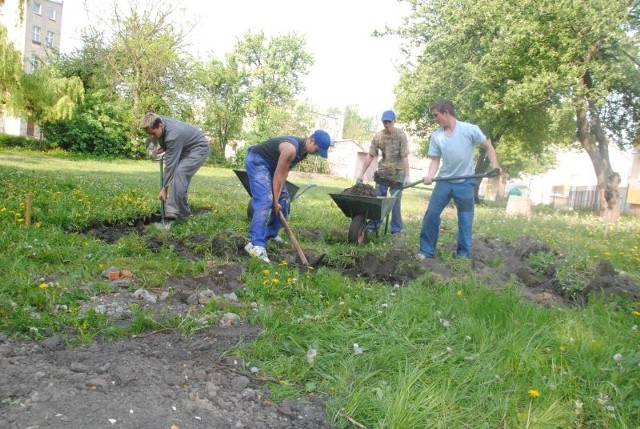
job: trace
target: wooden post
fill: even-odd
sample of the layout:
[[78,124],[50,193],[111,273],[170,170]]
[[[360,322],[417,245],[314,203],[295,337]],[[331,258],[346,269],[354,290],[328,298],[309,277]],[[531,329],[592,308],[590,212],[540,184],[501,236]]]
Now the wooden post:
[[31,218],[32,200],[31,193],[27,193],[26,204],[25,215],[25,219],[24,223],[28,228],[31,224]]

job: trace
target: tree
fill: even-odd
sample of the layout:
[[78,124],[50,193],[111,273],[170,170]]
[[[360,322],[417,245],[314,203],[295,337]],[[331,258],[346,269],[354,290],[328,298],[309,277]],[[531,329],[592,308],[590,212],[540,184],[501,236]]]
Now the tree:
[[247,108],[251,131],[246,138],[251,141],[257,141],[283,132],[281,125],[284,113],[293,111],[292,106],[295,106],[294,98],[303,89],[302,82],[302,77],[308,74],[309,68],[313,63],[313,57],[304,50],[305,42],[304,37],[293,34],[269,38],[262,32],[255,34],[247,32],[242,40],[238,42],[230,55],[229,60],[237,64],[248,77],[249,93],[249,100]]
[[240,70],[236,62],[231,58],[225,63],[215,59],[202,63],[192,64],[193,73],[191,77],[192,81],[194,98],[198,99],[202,106],[201,116],[204,130],[212,138],[213,154],[224,159],[225,149],[230,140],[240,138],[244,118],[249,98],[248,76]]
[[130,0],[122,9],[114,2],[112,6],[111,15],[100,19],[91,30],[93,39],[101,41],[102,45],[98,52],[100,61],[106,66],[107,78],[111,80],[111,85],[130,106],[128,121],[129,125],[129,138],[134,140],[139,132],[139,118],[147,111],[153,110],[162,113],[170,112],[179,94],[175,84],[176,76],[181,73],[179,57],[184,39],[184,32],[171,21],[173,9],[170,4],[162,1],[149,1],[144,4]]
[[375,121],[373,117],[361,117],[356,106],[346,106],[344,113],[343,137],[357,141],[369,141],[372,137],[376,130],[375,130],[374,125]]
[[84,89],[79,78],[62,76],[53,67],[40,67],[32,73],[23,73],[21,78],[20,105],[19,109],[31,120],[36,123],[41,123],[46,121],[67,120],[71,118],[74,110],[83,101]]
[[138,157],[145,152],[129,138],[130,104],[120,97],[110,77],[109,68],[104,61],[106,46],[101,34],[89,32],[84,34],[82,47],[70,54],[61,56],[51,65],[63,76],[74,77],[80,80],[84,89],[84,102],[77,106],[70,120],[55,120],[45,121],[41,126],[42,131],[49,144],[72,152],[89,153],[96,155]]
[[[443,0],[402,0],[412,5],[412,14],[401,28],[391,31],[404,36],[406,53],[420,53],[403,70],[398,90],[399,102],[405,117],[412,117],[419,129],[428,129],[428,105],[437,98],[450,98],[458,105],[462,117],[479,124],[495,144],[516,143],[534,155],[552,144],[565,143],[571,134],[591,157],[600,193],[599,206],[603,213],[615,216],[620,206],[607,200],[607,181],[614,175],[608,157],[609,138],[616,136],[618,145],[628,145],[637,141],[639,77],[638,62],[637,1],[625,0],[578,2],[545,0],[530,2],[488,0],[481,3],[463,0],[454,3]],[[623,124],[622,117],[631,119]],[[482,156],[477,167],[482,168]]]
[[7,32],[5,27],[0,24],[0,113],[13,110],[14,104],[14,95],[19,92],[20,84],[20,80],[23,73],[21,55],[7,39]]

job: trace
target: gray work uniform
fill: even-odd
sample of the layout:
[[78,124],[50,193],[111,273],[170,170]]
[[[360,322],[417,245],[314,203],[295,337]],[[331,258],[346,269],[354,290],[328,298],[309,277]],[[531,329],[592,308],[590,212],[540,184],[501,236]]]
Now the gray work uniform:
[[194,126],[168,117],[160,116],[165,128],[159,140],[159,144],[165,151],[164,159],[165,165],[163,186],[168,187],[168,195],[165,207],[165,216],[180,219],[184,219],[190,216],[191,212],[187,198],[187,192],[192,178],[207,159],[210,153],[210,148],[207,140],[202,132]]

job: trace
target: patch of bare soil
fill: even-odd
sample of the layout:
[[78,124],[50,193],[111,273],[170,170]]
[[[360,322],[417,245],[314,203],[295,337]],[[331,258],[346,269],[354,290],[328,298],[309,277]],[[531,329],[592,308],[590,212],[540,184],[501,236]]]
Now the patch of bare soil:
[[[184,429],[197,428],[328,428],[323,399],[317,396],[308,396],[276,405],[269,400],[267,384],[274,381],[229,352],[230,347],[255,339],[261,328],[248,325],[239,314],[226,313],[218,321],[200,313],[204,307],[214,305],[222,311],[229,302],[241,308],[235,293],[243,287],[242,278],[248,259],[244,249],[246,237],[227,233],[212,237],[203,234],[177,239],[169,233],[160,238],[150,236],[143,222],[109,227],[91,227],[85,232],[110,243],[126,234],[135,233],[144,236],[149,249],[156,251],[166,248],[183,257],[198,259],[210,254],[228,262],[219,264],[211,263],[207,274],[195,277],[171,277],[160,290],[140,289],[135,274],[119,267],[111,267],[101,274],[104,279],[110,279],[111,289],[105,292],[89,284],[77,285],[93,295],[80,311],[93,310],[108,317],[113,325],[128,328],[134,323],[136,307],[160,320],[178,315],[201,328],[194,337],[185,337],[176,330],[158,330],[115,341],[99,339],[88,347],[72,348],[65,344],[65,334],[54,335],[41,342],[22,342],[0,336],[0,428],[53,428],[78,429],[107,427]],[[488,287],[501,288],[518,284],[524,297],[546,305],[563,305],[573,301],[581,302],[590,293],[640,299],[639,287],[604,260],[582,296],[569,296],[560,288],[554,264],[549,265],[541,272],[530,268],[529,258],[543,251],[561,262],[561,255],[530,237],[523,237],[512,245],[490,238],[475,237],[473,259],[467,264],[457,264],[437,259],[419,260],[415,258],[415,243],[406,243],[400,234],[387,254],[361,253],[345,265],[337,266],[312,250],[304,249],[308,260],[355,277],[362,277],[391,285],[402,284],[427,273],[445,279],[469,274]],[[344,232],[331,231],[324,235],[316,231],[300,230],[296,232],[309,240],[344,243]],[[290,245],[270,245],[269,252],[274,260],[287,260],[291,265],[299,262]],[[251,303],[241,314],[257,309],[257,304]],[[443,250],[453,253],[453,247]]]

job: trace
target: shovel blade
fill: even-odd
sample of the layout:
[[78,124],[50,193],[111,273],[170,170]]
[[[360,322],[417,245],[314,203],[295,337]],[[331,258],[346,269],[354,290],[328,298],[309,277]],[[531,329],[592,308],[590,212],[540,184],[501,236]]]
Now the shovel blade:
[[172,222],[166,221],[164,222],[154,222],[152,225],[156,228],[160,230],[165,230],[165,231],[170,229]]

